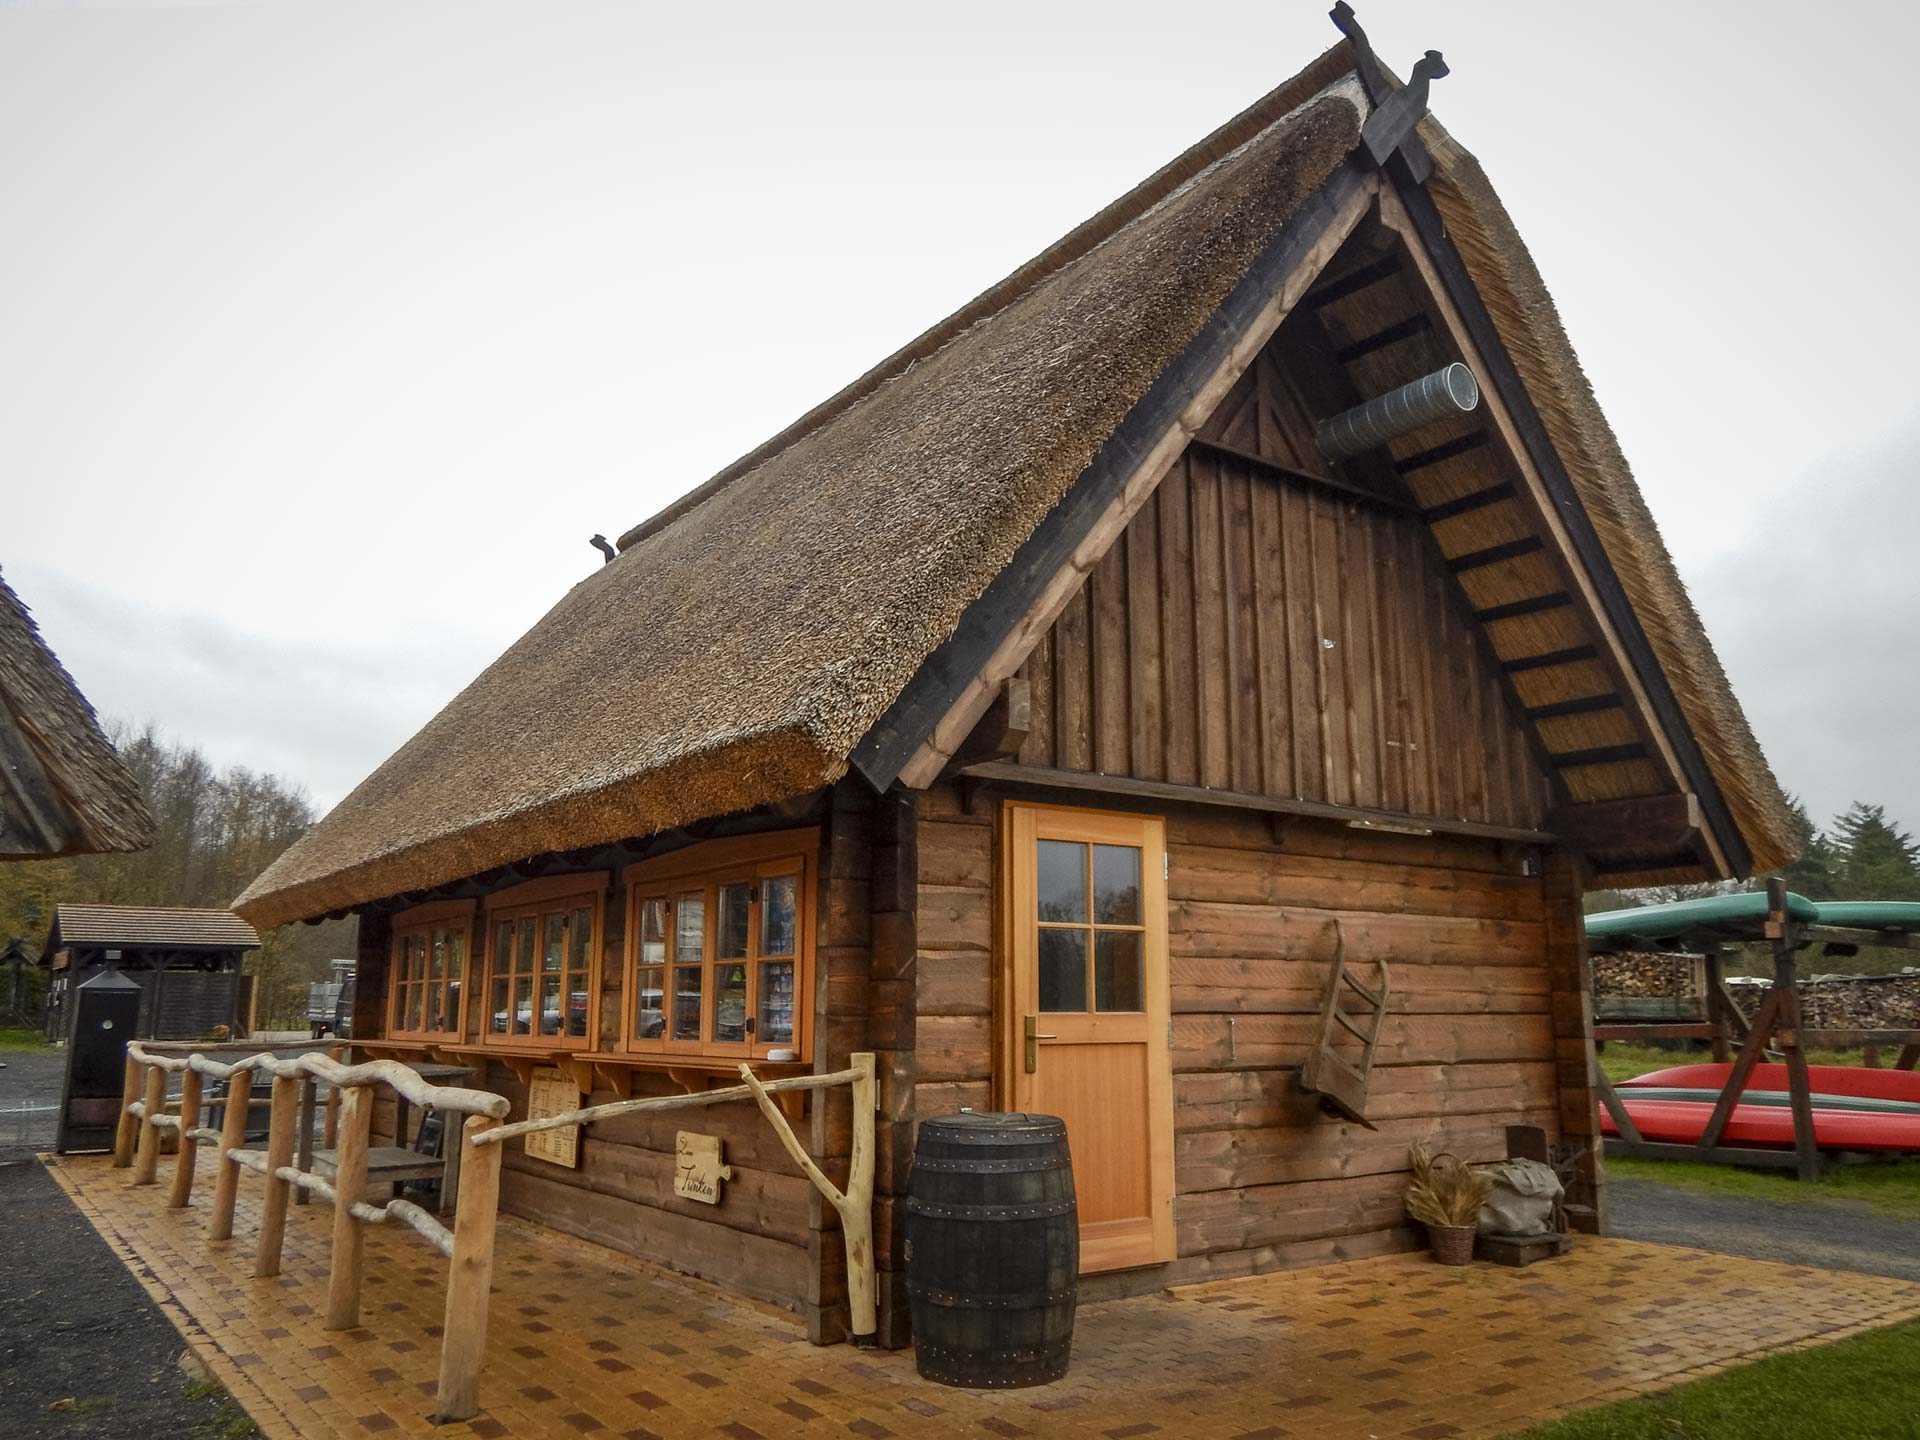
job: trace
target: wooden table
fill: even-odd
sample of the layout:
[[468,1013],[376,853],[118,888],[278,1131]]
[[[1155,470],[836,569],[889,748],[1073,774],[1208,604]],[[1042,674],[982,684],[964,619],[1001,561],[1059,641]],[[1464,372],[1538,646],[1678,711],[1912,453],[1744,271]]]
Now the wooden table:
[[[452,1113],[443,1117],[442,1158],[438,1161],[412,1152],[406,1140],[411,1103],[406,1097],[396,1094],[395,1146],[373,1148],[369,1155],[369,1181],[396,1181],[429,1177],[437,1171],[440,1179],[438,1208],[441,1215],[452,1212],[457,1194],[461,1154],[461,1116]],[[314,1144],[315,1119],[321,1082],[307,1075],[301,1081],[296,1163],[299,1169],[311,1172],[317,1159],[330,1162],[332,1151],[316,1151]],[[429,1083],[440,1085],[460,1084],[475,1074],[471,1067],[419,1062],[402,1062]],[[298,1187],[293,1198],[295,1204],[308,1204],[311,1192]]]

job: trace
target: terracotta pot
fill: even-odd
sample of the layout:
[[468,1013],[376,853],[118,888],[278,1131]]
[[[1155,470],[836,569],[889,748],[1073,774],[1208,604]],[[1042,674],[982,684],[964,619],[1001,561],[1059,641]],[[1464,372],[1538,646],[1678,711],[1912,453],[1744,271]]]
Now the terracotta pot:
[[1476,1229],[1471,1225],[1448,1226],[1430,1225],[1428,1229],[1432,1254],[1436,1262],[1445,1265],[1461,1266],[1469,1264],[1473,1258]]

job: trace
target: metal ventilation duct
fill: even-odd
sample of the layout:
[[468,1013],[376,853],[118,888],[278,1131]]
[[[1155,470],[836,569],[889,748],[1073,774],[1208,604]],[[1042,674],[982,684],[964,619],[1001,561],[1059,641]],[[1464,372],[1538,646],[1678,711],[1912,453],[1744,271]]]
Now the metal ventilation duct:
[[1346,411],[1320,424],[1317,434],[1318,446],[1329,459],[1343,459],[1373,449],[1432,422],[1473,411],[1481,398],[1477,381],[1466,365],[1456,362]]

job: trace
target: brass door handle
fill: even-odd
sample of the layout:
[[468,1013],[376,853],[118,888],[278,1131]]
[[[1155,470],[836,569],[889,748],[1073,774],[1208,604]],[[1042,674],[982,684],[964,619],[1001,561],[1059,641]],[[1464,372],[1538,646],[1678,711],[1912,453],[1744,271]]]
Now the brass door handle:
[[1057,1035],[1038,1032],[1038,1016],[1031,1014],[1025,1017],[1024,1029],[1025,1039],[1025,1071],[1029,1074],[1037,1073],[1038,1041],[1057,1039]]

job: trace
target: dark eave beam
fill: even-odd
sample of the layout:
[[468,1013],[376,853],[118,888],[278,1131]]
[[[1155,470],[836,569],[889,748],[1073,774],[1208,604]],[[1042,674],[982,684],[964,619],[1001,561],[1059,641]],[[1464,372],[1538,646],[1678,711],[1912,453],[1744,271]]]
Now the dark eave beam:
[[1544,542],[1540,537],[1531,535],[1449,558],[1447,562],[1449,569],[1455,574],[1462,574],[1536,553],[1544,549]]
[[1241,465],[1273,479],[1321,488],[1348,498],[1403,513],[1417,513],[1411,505],[1396,497],[1381,494],[1367,487],[1335,477],[1293,467],[1272,459],[1212,440],[1197,437],[1189,445],[1190,449]]
[[1621,874],[1664,867],[1678,855],[1685,855],[1685,863],[1698,863],[1697,848],[1703,815],[1696,795],[1675,794],[1563,806],[1548,816],[1547,827],[1570,849],[1582,855],[1605,857],[1604,871]]

